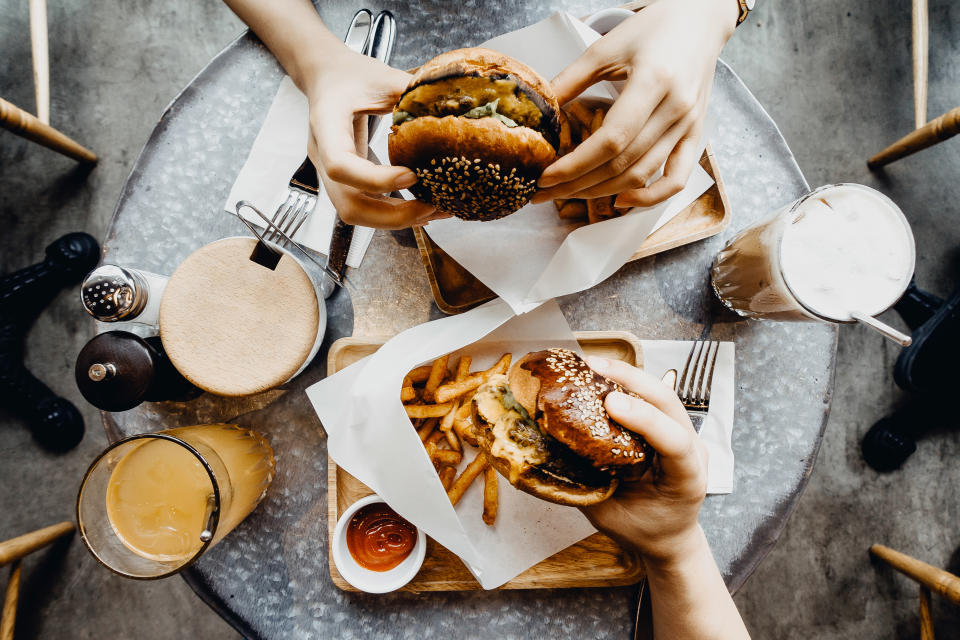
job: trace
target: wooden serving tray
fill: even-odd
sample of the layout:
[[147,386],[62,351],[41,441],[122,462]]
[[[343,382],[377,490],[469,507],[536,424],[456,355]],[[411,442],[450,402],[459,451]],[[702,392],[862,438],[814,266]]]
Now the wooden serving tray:
[[[654,233],[647,237],[630,259],[636,260],[703,239],[718,233],[728,225],[730,220],[730,209],[723,183],[711,148],[708,145],[699,163],[716,182],[708,190],[670,221]],[[460,313],[494,298],[495,294],[433,242],[422,227],[415,227],[414,231],[422,260],[428,276],[435,301],[440,310],[448,314]]]
[[[645,574],[639,554],[622,548],[608,536],[598,532],[542,561],[503,585],[500,589],[519,589],[620,586],[637,583]],[[413,592],[478,590],[482,588],[458,557],[428,537],[426,557],[420,573],[401,590]],[[642,368],[642,348],[638,338],[629,332],[613,331],[575,332],[577,339],[585,353],[623,361]],[[371,494],[371,490],[328,458],[328,532],[331,541],[340,514],[357,500]],[[335,341],[328,352],[328,376],[373,353],[389,339],[385,337],[345,337]],[[332,581],[339,588],[346,591],[358,591],[339,575],[331,554],[329,564]]]

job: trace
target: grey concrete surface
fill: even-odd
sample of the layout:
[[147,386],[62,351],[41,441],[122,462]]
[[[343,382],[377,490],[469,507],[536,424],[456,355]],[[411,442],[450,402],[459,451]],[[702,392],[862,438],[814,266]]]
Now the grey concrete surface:
[[[889,375],[898,349],[867,330],[847,326],[841,333],[833,413],[811,482],[781,541],[736,598],[754,638],[917,638],[916,590],[911,582],[870,561],[865,549],[878,541],[960,573],[959,431],[954,424],[936,425],[901,471],[882,476],[861,461],[858,441],[871,424],[905,399]],[[811,185],[848,180],[878,187],[899,203],[912,223],[917,241],[917,278],[922,287],[944,296],[957,284],[960,139],[952,140],[871,175],[864,159],[910,129],[913,121],[909,3],[898,0],[766,0],[726,48],[724,56],[779,123]],[[46,244],[66,231],[84,230],[101,237],[127,173],[165,105],[242,27],[226,8],[214,1],[139,2],[50,4],[52,123],[102,155],[100,165],[85,175],[69,160],[0,130],[0,269],[7,271],[37,260]],[[104,571],[76,541],[28,558],[17,638],[225,638],[237,636],[177,579],[146,583],[126,581]],[[42,315],[28,341],[29,363],[55,390],[83,407],[88,435],[75,451],[59,456],[41,453],[12,415],[0,413],[0,539],[71,517],[77,486],[87,464],[106,443],[97,415],[81,400],[72,380],[73,362],[91,327],[68,290]],[[954,0],[931,0],[930,117],[960,104],[960,69],[954,63],[960,53],[960,8]],[[27,5],[24,1],[0,0],[0,49],[8,62],[0,76],[0,97],[32,109]],[[934,599],[938,638],[960,638],[960,610]]]

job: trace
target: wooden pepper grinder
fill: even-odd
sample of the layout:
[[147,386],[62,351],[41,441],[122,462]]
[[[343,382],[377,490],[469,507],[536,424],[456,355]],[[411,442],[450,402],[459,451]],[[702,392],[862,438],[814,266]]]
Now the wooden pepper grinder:
[[69,233],[47,246],[43,261],[0,278],[0,403],[25,419],[36,441],[50,450],[66,451],[74,447],[83,438],[84,428],[82,416],[70,402],[58,396],[28,371],[24,364],[24,340],[36,317],[63,287],[78,282],[99,260],[99,246],[93,237],[85,233]]
[[76,362],[75,376],[78,387],[85,399],[98,408],[107,411],[123,411],[131,409],[145,401],[186,400],[198,396],[202,391],[183,378],[171,364],[162,347],[159,337],[142,338],[128,331],[109,331],[95,336],[81,351]]

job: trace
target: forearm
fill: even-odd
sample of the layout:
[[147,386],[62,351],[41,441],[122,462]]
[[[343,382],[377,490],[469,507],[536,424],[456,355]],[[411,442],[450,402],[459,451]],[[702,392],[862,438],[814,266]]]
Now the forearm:
[[339,39],[327,29],[309,0],[224,0],[227,5],[250,27],[271,51],[299,88],[307,94],[309,83],[326,58],[343,46]]
[[673,559],[647,563],[647,576],[651,599],[655,637],[682,640],[687,638],[700,640],[704,639],[727,640],[750,638],[716,565],[702,530],[698,526],[687,547]]

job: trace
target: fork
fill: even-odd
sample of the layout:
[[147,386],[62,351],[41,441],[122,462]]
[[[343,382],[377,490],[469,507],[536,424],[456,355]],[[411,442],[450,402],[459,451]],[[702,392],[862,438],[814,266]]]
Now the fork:
[[720,344],[720,341],[701,341],[697,340],[692,346],[681,374],[676,384],[675,391],[686,409],[697,432],[699,433],[704,419],[709,409],[713,375]]
[[285,247],[293,238],[312,212],[317,203],[317,189],[312,183],[317,182],[315,177],[311,180],[298,180],[299,175],[314,172],[313,165],[307,159],[288,184],[287,198],[278,207],[266,228],[263,240]]

